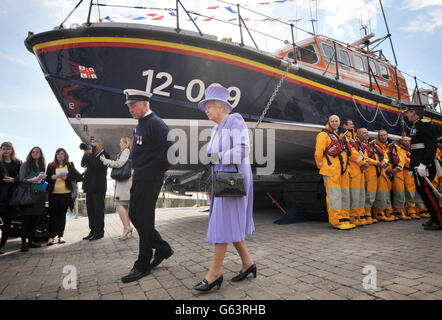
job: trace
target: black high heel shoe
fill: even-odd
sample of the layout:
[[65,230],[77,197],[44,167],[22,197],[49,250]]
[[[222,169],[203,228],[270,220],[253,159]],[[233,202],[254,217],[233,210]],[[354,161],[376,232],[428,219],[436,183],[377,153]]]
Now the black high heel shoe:
[[223,281],[223,275],[221,275],[221,276],[211,283],[209,284],[207,280],[205,279],[204,279],[192,288],[198,291],[210,291],[213,287],[218,286],[217,290],[218,288],[219,290]]
[[238,275],[234,276],[231,280],[232,282],[236,282],[244,280],[250,273],[253,273],[254,278],[256,278],[257,270],[256,264],[253,264],[245,271],[244,272],[240,271]]

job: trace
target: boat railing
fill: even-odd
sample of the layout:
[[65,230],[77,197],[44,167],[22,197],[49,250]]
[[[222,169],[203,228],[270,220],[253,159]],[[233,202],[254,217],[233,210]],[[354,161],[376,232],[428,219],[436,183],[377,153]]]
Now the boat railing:
[[[184,12],[195,27],[200,35],[204,35],[192,16],[207,18],[219,22],[231,25],[237,27],[239,31],[240,42],[236,44],[242,47],[246,46],[242,28],[246,30],[255,48],[260,50],[253,36],[255,33],[275,40],[285,44],[289,44],[293,47],[293,51],[292,57],[285,58],[294,64],[298,63],[300,50],[304,50],[313,54],[317,55],[325,61],[327,65],[323,75],[329,74],[337,80],[341,80],[340,71],[340,65],[353,71],[366,74],[369,80],[369,91],[377,90],[380,95],[384,95],[377,79],[386,80],[379,77],[372,69],[370,65],[370,60],[378,60],[382,57],[384,59],[381,52],[378,59],[374,52],[360,48],[355,48],[343,42],[323,35],[319,35],[282,20],[276,19],[272,17],[244,6],[223,0],[217,0],[218,2],[230,5],[236,7],[238,24],[202,14],[194,10],[188,10],[183,4],[181,0],[175,0],[175,8],[163,8],[136,6],[117,5],[101,3],[97,0],[90,0],[86,25],[91,25],[91,15],[93,6],[104,7],[129,8],[147,10],[165,10],[171,12],[175,12],[176,24],[175,32],[181,32],[180,23],[180,9]],[[396,65],[392,65],[386,61],[393,69],[395,74],[395,83],[398,103],[405,101],[407,103],[406,98],[411,97],[411,102],[423,105],[432,110],[441,113],[442,111],[440,102],[438,98],[436,86],[430,84],[397,68],[396,54],[395,56],[393,45],[392,49]],[[257,30],[250,28],[246,23],[241,14],[241,9],[266,18],[290,28],[291,40],[291,44],[285,39]],[[310,36],[319,37],[333,43],[333,53],[330,55],[323,54],[321,48],[318,48],[318,52],[310,50],[304,47],[299,49],[295,41],[295,30],[303,32]],[[337,52],[337,46],[340,46],[363,55],[366,60],[366,70],[362,71],[347,63],[338,57]],[[398,79],[400,74],[407,76],[406,83],[415,83],[415,88],[407,87],[408,97],[401,96],[401,89]],[[67,20],[84,0],[80,0],[76,6],[58,27],[61,29]],[[376,47],[388,37],[392,46],[391,36],[388,30],[388,35],[375,41],[377,43]],[[329,68],[333,64],[334,70]]]

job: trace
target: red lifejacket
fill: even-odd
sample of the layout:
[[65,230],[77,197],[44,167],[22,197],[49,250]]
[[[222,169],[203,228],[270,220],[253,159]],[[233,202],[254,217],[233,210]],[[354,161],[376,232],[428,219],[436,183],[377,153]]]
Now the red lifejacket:
[[329,136],[331,140],[331,142],[329,146],[328,145],[325,151],[325,154],[335,157],[339,155],[344,151],[345,151],[345,146],[343,143],[342,139],[341,139],[333,132],[329,130],[325,129],[322,130],[327,133]]
[[384,158],[384,154],[382,149],[377,145],[376,140],[377,139],[371,138],[369,141],[369,145],[372,149],[373,152],[370,157],[370,154],[369,157],[375,160],[374,154],[377,154],[379,158],[379,159],[381,162]]
[[393,143],[391,145],[390,143],[388,155],[389,155],[389,162],[394,165],[392,166],[396,166],[399,164],[400,160],[399,156],[397,152],[396,145],[397,144]]
[[341,175],[345,173],[348,167],[349,159],[349,157],[347,157],[347,162],[344,168],[344,164],[343,159],[341,154],[346,151],[349,152],[349,147],[345,138],[344,137],[340,137],[335,133],[325,128],[325,129],[321,130],[325,132],[330,136],[331,142],[324,152],[324,154],[329,165],[331,165],[331,162],[328,156],[338,157],[340,162],[341,168]]

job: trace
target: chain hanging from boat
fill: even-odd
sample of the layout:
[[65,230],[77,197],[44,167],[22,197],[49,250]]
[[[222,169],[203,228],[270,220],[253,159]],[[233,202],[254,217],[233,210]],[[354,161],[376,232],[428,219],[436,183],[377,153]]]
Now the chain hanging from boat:
[[402,114],[400,111],[396,121],[395,124],[393,124],[389,123],[385,116],[384,117],[382,110],[380,109],[380,105],[378,102],[377,105],[376,111],[375,115],[372,120],[369,120],[364,117],[360,111],[353,97],[353,95],[351,95],[352,100],[355,106],[357,111],[359,114],[364,120],[365,121],[370,124],[374,122],[377,116],[378,112],[379,112],[384,120],[390,127],[394,127],[397,126],[402,115]]
[[395,124],[394,125],[390,124],[383,114],[382,110],[380,110],[380,113],[382,117],[387,124],[388,125],[391,127],[395,127],[399,122],[400,119],[402,115],[400,111],[399,114]]
[[355,106],[357,111],[359,114],[364,120],[365,121],[370,124],[374,122],[377,116],[378,112],[380,108],[379,107],[379,103],[377,103],[376,114],[375,112],[374,118],[370,121],[363,116],[358,107],[353,97],[353,95],[351,95],[351,97]]
[[255,127],[256,130],[264,118],[264,117],[268,111],[282,84],[284,80],[287,75],[291,65],[291,61],[287,61],[287,66],[285,71],[278,83],[268,102],[259,119]]

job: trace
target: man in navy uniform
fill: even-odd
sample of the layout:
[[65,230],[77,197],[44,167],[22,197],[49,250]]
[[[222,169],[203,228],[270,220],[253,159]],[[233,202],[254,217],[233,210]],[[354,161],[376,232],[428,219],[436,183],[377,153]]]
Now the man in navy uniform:
[[[442,230],[442,215],[440,211],[438,199],[434,195],[428,181],[432,180],[436,175],[435,158],[437,149],[437,145],[434,128],[429,121],[422,119],[424,110],[424,106],[407,106],[406,115],[408,119],[413,125],[410,131],[411,141],[411,153],[410,168],[416,172],[415,177],[416,188],[427,208],[435,225],[425,226],[424,230]],[[427,181],[424,177],[429,177]]]
[[[164,180],[164,173],[170,165],[167,159],[167,152],[172,143],[167,140],[169,129],[162,119],[150,110],[149,102],[151,94],[140,90],[128,89],[124,91],[126,98],[126,103],[133,118],[138,120],[138,124],[134,132],[133,145],[131,152],[131,156],[133,172],[130,194],[129,216],[139,235],[139,252],[138,259],[129,273],[120,280],[125,283],[135,281],[149,274],[152,268],[158,265],[165,259],[169,258],[173,253],[171,246],[163,239],[155,228],[155,205]],[[153,247],[156,251],[153,257]]]

